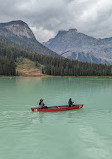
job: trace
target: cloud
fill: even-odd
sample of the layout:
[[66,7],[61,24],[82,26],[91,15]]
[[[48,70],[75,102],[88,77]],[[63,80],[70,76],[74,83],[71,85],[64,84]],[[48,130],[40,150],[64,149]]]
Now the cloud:
[[30,30],[33,30],[34,35],[37,35],[37,40],[43,42],[46,40],[47,42],[49,39],[49,37],[54,37],[55,33],[55,32],[44,29],[43,28],[43,27],[38,28],[33,26],[29,27],[32,29]]
[[0,0],[0,22],[5,22],[13,20],[20,19],[26,22],[31,28],[35,34],[37,40],[42,41],[40,42],[45,41],[54,36],[60,30],[67,30],[71,28],[77,28],[79,31],[92,36],[100,38],[112,36],[112,1],[110,0],[57,0],[48,0],[50,1],[44,0],[6,0],[4,1]]

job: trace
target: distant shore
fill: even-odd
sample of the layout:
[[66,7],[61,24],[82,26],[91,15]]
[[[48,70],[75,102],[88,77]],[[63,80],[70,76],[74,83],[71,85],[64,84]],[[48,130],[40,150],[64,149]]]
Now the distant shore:
[[112,78],[112,76],[59,76],[47,75],[41,74],[43,75],[26,75],[12,76],[8,76],[0,75],[0,77],[10,77],[8,78],[15,77],[44,77],[42,78],[46,77],[50,77],[48,78],[54,77],[58,77],[56,78],[61,77],[63,78],[64,77],[68,77],[81,78],[93,78],[91,77],[97,78],[101,78],[99,77],[104,78]]

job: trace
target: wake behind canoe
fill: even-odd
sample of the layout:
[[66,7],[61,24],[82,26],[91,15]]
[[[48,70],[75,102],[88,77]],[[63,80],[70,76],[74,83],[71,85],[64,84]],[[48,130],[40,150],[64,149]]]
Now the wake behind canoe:
[[51,106],[46,108],[42,108],[36,107],[30,109],[34,112],[41,111],[64,111],[76,109],[81,109],[83,106],[83,104],[78,104],[80,105],[73,105],[72,107],[68,107],[68,105],[60,106]]

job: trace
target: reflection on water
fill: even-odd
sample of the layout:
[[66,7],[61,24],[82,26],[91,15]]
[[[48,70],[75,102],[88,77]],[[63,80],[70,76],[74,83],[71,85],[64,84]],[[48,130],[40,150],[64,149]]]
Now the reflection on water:
[[[90,159],[100,159],[104,158],[108,159],[112,158],[112,153],[111,155],[112,147],[112,125],[112,108],[111,104],[112,84],[112,78],[74,78],[70,77],[42,78],[21,77],[15,78],[7,78],[2,77],[0,80],[0,147],[0,157],[3,159],[18,159],[22,158],[27,159],[42,159],[63,158],[67,159],[69,158],[74,159],[74,157],[78,159],[83,159],[81,158]],[[30,107],[38,105],[39,99],[45,97],[45,103],[48,105],[56,105],[67,104],[69,97],[70,97],[77,103],[83,103],[84,105],[83,109],[58,112],[31,112]]]

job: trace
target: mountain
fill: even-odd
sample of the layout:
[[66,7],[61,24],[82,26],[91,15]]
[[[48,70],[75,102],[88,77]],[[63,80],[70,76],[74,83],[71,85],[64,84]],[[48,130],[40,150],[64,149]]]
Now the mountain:
[[77,29],[70,29],[67,31],[63,30],[58,32],[58,33],[55,37],[51,39],[47,42],[43,43],[43,45],[44,45],[50,49],[54,51],[60,55],[61,55],[64,57],[71,59],[78,59],[76,60],[87,62],[112,64],[112,38],[98,39],[95,38],[84,34],[77,31]]
[[30,51],[36,52],[47,55],[59,56],[56,53],[50,50],[37,41],[33,33],[29,27],[26,23],[20,20],[16,20],[18,21],[13,21],[6,23],[0,23],[0,41],[3,41],[7,43],[20,46],[22,48],[26,49]]

